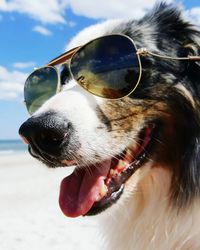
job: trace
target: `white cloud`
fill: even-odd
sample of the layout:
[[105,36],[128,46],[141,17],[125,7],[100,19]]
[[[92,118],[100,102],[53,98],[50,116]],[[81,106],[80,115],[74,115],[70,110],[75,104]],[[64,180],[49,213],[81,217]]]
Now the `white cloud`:
[[37,32],[45,36],[51,36],[52,34],[52,32],[46,28],[42,26],[38,25],[34,27],[33,26],[33,31]]
[[16,12],[26,14],[32,18],[39,21],[43,23],[65,23],[64,17],[63,16],[64,10],[68,4],[64,2],[66,1],[60,0],[48,0],[44,1],[38,0],[28,0],[30,1],[24,0],[1,0],[0,3],[0,11],[11,12]]
[[[91,18],[98,19],[127,18],[131,18],[135,19],[139,18],[158,1],[156,0],[141,0],[137,2],[128,0],[100,0],[102,1],[96,0],[48,0],[44,1],[38,0],[0,0],[0,11],[9,12],[16,12],[28,15],[30,17],[44,24],[55,24],[59,23],[62,24],[66,24],[70,27],[74,27],[75,23],[71,21],[65,21],[65,11],[70,8],[75,14],[80,15]],[[195,22],[200,23],[200,7],[198,6],[188,11],[187,10],[187,15]],[[167,3],[174,2],[178,2],[175,0],[166,0]],[[46,34],[50,34],[47,31]]]
[[13,70],[15,71],[8,71],[5,67],[1,66],[0,67],[0,99],[7,100],[21,98],[23,91],[24,83],[28,75],[19,71]]
[[186,11],[186,15],[191,21],[192,19],[192,22],[196,25],[200,25],[200,7],[196,7],[194,8],[193,8],[189,10]]
[[[138,18],[142,16],[146,11],[147,9],[152,8],[152,6],[158,1],[156,0],[141,0],[136,3],[135,1],[126,0],[120,1],[122,0],[100,0],[102,1],[96,0],[91,1],[89,0],[69,0],[70,4],[70,6],[72,9],[74,13],[92,18],[106,18],[104,19],[113,18]],[[173,2],[173,0],[166,0],[166,2]]]
[[31,68],[32,66],[32,68],[36,65],[35,62],[17,62],[13,64],[13,67],[17,69],[22,69]]
[[[43,23],[48,23],[52,24],[59,23],[67,23],[71,26],[75,26],[73,22],[66,22],[64,16],[65,10],[70,7],[75,14],[84,16],[96,19],[102,18],[106,19],[113,18],[138,18],[142,16],[147,9],[151,8],[158,0],[141,0],[138,2],[127,0],[100,0],[102,1],[96,0],[58,0],[48,0],[44,1],[38,0],[1,0],[0,3],[0,11],[17,12],[25,14]],[[166,2],[172,2],[175,0],[166,0]]]

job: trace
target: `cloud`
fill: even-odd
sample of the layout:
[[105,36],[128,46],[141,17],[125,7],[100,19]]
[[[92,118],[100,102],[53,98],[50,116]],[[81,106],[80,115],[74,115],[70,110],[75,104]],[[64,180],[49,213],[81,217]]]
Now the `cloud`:
[[[125,0],[101,0],[99,3],[99,0],[61,0],[48,0],[44,1],[38,0],[1,0],[0,3],[0,11],[9,12],[16,12],[25,14],[34,19],[43,23],[54,24],[59,23],[64,24],[68,24],[73,27],[74,23],[65,21],[65,14],[66,10],[70,8],[75,14],[95,19],[123,18],[139,18],[145,13],[147,9],[151,8],[158,0],[140,0],[136,5],[135,1]],[[166,2],[172,2],[175,0],[166,0]]]
[[[65,20],[66,10],[71,9],[74,14],[84,16],[90,18],[96,19],[131,18],[135,19],[139,18],[144,15],[147,10],[151,8],[158,0],[141,0],[137,2],[128,0],[101,0],[99,3],[99,0],[58,0],[48,0],[44,1],[38,0],[0,0],[0,12],[16,12],[24,14],[31,18],[36,20],[43,24],[65,24],[70,27],[74,27],[75,23],[74,22]],[[195,22],[200,23],[200,7],[196,7],[187,11],[187,15]],[[52,33],[48,30],[44,31],[47,28],[41,27],[38,32],[44,35],[49,35]],[[166,0],[167,3],[178,2],[175,0]]]
[[[0,0],[0,12],[16,12],[28,15],[30,17],[44,24],[66,24],[71,27],[74,27],[75,23],[70,21],[65,21],[65,13],[67,9],[71,9],[75,14],[95,19],[125,18],[136,18],[136,19],[140,17],[158,1],[156,0],[140,0],[136,5],[135,1],[125,0],[101,0],[99,3],[99,0],[59,0],[48,0],[44,1],[38,0]],[[187,10],[187,14],[193,21],[197,21],[198,24],[200,24],[200,7],[195,7],[188,11]],[[176,2],[175,0],[166,0],[167,3]]]
[[[120,1],[122,0],[101,0],[99,3],[99,0],[92,0],[94,1],[86,0],[69,0],[72,11],[76,14],[85,16],[96,19],[99,18],[103,18],[107,19],[112,18],[138,18],[142,16],[146,11],[148,9],[152,8],[152,6],[158,1],[156,0],[140,0],[136,5],[135,1],[126,0]],[[166,2],[173,2],[173,0],[166,0]]]
[[31,68],[32,66],[32,68],[37,64],[34,62],[17,62],[13,64],[13,67],[17,69],[22,69]]
[[193,8],[189,10],[185,11],[187,12],[185,13],[188,18],[196,25],[200,25],[200,7],[197,7]]
[[19,71],[13,70],[15,71],[8,71],[5,67],[1,66],[0,67],[0,99],[3,100],[8,100],[21,98],[22,96],[23,91],[24,83],[28,75]]
[[30,17],[43,23],[52,23],[50,24],[59,23],[65,23],[65,21],[63,16],[64,14],[64,9],[68,6],[67,1],[61,0],[48,0],[44,1],[38,0],[28,0],[30,1],[24,0],[1,0],[0,3],[0,11],[9,12],[16,12],[28,15]]
[[42,26],[37,25],[37,26],[34,27],[33,30],[34,31],[39,33],[45,36],[51,36],[52,34],[52,32],[46,28]]

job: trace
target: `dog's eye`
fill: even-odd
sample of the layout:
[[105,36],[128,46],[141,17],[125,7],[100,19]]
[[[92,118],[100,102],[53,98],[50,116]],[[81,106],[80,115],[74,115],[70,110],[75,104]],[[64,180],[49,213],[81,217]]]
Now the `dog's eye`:
[[67,64],[63,64],[60,69],[60,71],[59,69],[60,73],[61,85],[63,85],[67,83],[71,78],[71,76],[68,65]]

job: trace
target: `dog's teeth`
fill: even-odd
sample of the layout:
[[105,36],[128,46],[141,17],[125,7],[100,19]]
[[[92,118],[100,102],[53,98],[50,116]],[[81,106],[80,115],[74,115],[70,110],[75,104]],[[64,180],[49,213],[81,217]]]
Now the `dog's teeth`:
[[101,189],[100,190],[100,195],[101,197],[105,196],[108,190],[108,189],[106,185],[102,185]]
[[97,202],[103,198],[106,194],[108,190],[107,186],[103,183],[100,190],[99,195],[97,197],[96,202]]
[[118,171],[119,172],[123,171],[127,166],[129,164],[127,162],[123,160],[119,160],[118,164],[116,168]]
[[119,160],[117,167],[118,170],[123,170],[125,167],[125,162],[123,160]]
[[116,170],[112,169],[110,169],[110,177],[112,177],[116,174]]

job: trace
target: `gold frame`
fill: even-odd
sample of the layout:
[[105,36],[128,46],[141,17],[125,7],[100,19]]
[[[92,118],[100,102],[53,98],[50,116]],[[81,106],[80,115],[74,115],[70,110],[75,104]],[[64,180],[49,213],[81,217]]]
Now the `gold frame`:
[[[93,94],[102,98],[113,100],[121,99],[130,95],[133,93],[139,84],[141,79],[142,73],[142,65],[141,61],[140,56],[150,56],[157,57],[162,59],[177,60],[200,61],[200,56],[177,57],[173,57],[165,55],[157,54],[150,51],[145,48],[139,48],[139,50],[133,40],[128,36],[123,34],[117,33],[116,34],[112,34],[101,36],[97,38],[91,40],[85,44],[81,46],[76,47],[60,55],[49,62],[44,66],[37,69],[31,72],[27,79],[28,79],[31,74],[36,71],[42,68],[49,67],[51,67],[55,69],[57,73],[58,78],[57,89],[56,87],[56,91],[55,95],[61,91],[61,84],[59,72],[59,68],[64,64],[68,64],[69,66],[70,73],[71,75],[77,83],[80,86],[85,90]],[[73,58],[74,55],[81,49],[90,43],[96,40],[108,36],[121,36],[125,37],[131,41],[135,49],[138,60],[139,66],[139,74],[137,82],[131,91],[126,95],[122,97],[116,98],[109,98],[95,94],[86,89],[74,78],[72,73],[71,70],[71,62]],[[59,65],[58,69],[54,66]]]
[[[137,82],[132,90],[126,95],[122,97],[116,98],[110,98],[95,94],[85,89],[74,77],[74,79],[77,83],[80,86],[86,91],[87,91],[92,94],[106,99],[115,100],[123,98],[133,93],[137,87],[141,79],[142,71],[142,66],[140,58],[140,56],[137,52],[139,51],[136,46],[134,42],[130,37],[123,34],[112,34],[108,35],[105,35],[91,40],[85,44],[81,46],[76,47],[66,52],[55,58],[45,65],[48,66],[54,66],[58,64],[62,65],[68,62],[65,61],[68,61],[70,73],[72,77],[73,75],[71,71],[71,60],[72,60],[74,55],[81,49],[92,42],[96,40],[104,37],[115,36],[121,36],[125,37],[131,41],[135,49],[138,61],[139,67],[139,73]],[[65,62],[65,63],[63,62],[64,60]]]
[[116,34],[112,34],[101,36],[97,38],[91,40],[85,44],[84,45],[73,48],[50,61],[47,65],[48,66],[54,66],[58,64],[63,64],[63,61],[69,61],[69,69],[72,76],[73,76],[72,72],[71,71],[71,61],[73,57],[80,49],[84,47],[88,44],[98,39],[109,36],[114,36],[116,35],[125,37],[131,41],[135,49],[138,60],[139,66],[139,73],[138,80],[134,87],[132,91],[126,95],[122,97],[116,98],[109,98],[95,94],[84,88],[79,82],[74,79],[82,88],[90,93],[100,97],[102,98],[114,100],[123,98],[132,94],[138,86],[141,79],[142,71],[142,65],[141,61],[140,56],[150,56],[157,57],[162,59],[177,60],[199,61],[200,61],[200,56],[177,57],[173,57],[165,55],[157,54],[150,51],[145,48],[140,48],[138,49],[134,41],[128,36],[123,34],[117,33]]

